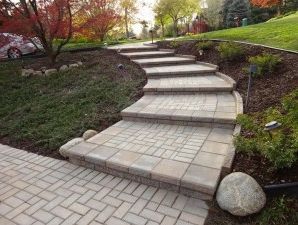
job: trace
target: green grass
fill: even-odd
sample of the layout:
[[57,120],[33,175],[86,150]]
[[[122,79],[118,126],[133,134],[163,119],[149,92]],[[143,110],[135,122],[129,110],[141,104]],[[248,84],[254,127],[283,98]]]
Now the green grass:
[[[119,112],[134,102],[141,84],[145,79],[139,68],[132,64],[119,60],[113,54],[108,56],[99,53],[96,57],[100,60],[100,64],[86,67],[86,69],[82,68],[75,71],[70,71],[53,75],[49,77],[35,77],[25,78],[20,76],[21,61],[0,64],[0,137],[6,137],[15,144],[27,142],[34,147],[38,147],[54,152],[63,144],[70,139],[81,135],[86,129],[94,129],[99,130],[119,120],[120,118]],[[122,76],[117,67],[118,63],[124,63],[126,71]]]
[[222,39],[227,40],[242,41],[259,44],[263,44],[268,46],[282,48],[290,50],[298,51],[298,11],[297,13],[278,19],[273,20],[263,23],[252,25],[246,27],[234,28],[205,33],[194,37],[199,38],[199,37],[209,39]]

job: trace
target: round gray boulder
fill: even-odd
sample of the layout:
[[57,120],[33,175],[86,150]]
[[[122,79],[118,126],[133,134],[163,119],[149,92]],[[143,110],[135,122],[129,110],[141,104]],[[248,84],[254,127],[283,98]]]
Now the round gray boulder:
[[235,172],[225,177],[220,184],[216,195],[216,199],[221,209],[225,210],[236,216],[245,216],[253,214],[258,212],[265,206],[266,200],[266,196],[264,192],[260,186],[255,180],[255,179],[248,175],[244,173],[239,172]]
[[97,134],[98,134],[98,132],[94,130],[88,130],[84,132],[83,136],[82,136],[84,140],[88,140],[89,139]]

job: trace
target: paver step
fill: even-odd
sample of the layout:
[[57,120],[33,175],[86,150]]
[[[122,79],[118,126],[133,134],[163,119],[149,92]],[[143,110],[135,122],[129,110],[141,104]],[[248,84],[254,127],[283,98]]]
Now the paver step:
[[157,120],[160,122],[168,122],[176,124],[180,124],[182,122],[189,122],[189,124],[196,124],[201,125],[204,123],[210,127],[210,123],[227,124],[235,124],[236,120],[236,116],[237,102],[232,93],[194,93],[190,94],[175,94],[153,95],[146,95],[133,105],[125,109],[121,113],[122,117],[127,120]]
[[141,44],[137,45],[135,44],[131,44],[133,45],[128,45],[118,46],[120,45],[110,47],[107,49],[115,50],[119,52],[120,53],[138,52],[151,51],[157,51],[158,49],[156,45],[145,45]]
[[162,77],[186,76],[195,75],[207,75],[214,74],[217,70],[217,69],[206,65],[196,64],[191,64],[187,65],[180,65],[162,66],[146,68],[144,68],[148,78],[152,78],[157,77],[157,78]]
[[229,154],[229,148],[232,141],[232,137],[233,129],[225,129],[187,126],[169,125],[154,123],[149,123],[121,121],[84,142],[78,144],[67,150],[61,151],[61,154],[69,158],[73,163],[86,166],[101,171],[106,172],[154,186],[166,188],[188,195],[195,196],[204,200],[210,200],[215,192],[220,176],[222,168]]
[[121,55],[128,57],[131,59],[135,59],[148,58],[154,58],[174,56],[174,53],[169,51],[147,51],[143,52],[143,51],[141,52],[135,52],[125,53],[121,53]]
[[161,66],[166,66],[178,64],[180,65],[184,64],[188,64],[195,63],[195,59],[183,57],[177,57],[173,56],[173,57],[152,58],[137,59],[132,61],[138,64],[144,68],[146,67]]
[[230,82],[219,76],[215,75],[208,75],[206,76],[198,76],[178,77],[174,77],[154,79],[149,79],[147,84],[143,89],[146,94],[150,93],[151,94],[155,94],[185,92],[231,92],[234,88],[234,83]]

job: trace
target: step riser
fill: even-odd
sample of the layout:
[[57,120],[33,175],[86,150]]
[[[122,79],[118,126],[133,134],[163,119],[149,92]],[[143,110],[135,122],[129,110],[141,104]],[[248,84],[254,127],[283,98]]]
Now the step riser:
[[[145,52],[154,51],[158,51],[158,49],[156,48],[146,48],[142,49],[138,48],[130,48],[128,49],[120,49],[120,53],[124,53],[139,52]],[[119,52],[119,50],[115,50],[118,52]]]
[[158,67],[165,66],[180,65],[186,65],[195,63],[195,60],[191,61],[187,61],[188,60],[184,61],[180,61],[161,63],[163,62],[153,63],[136,63],[139,65],[144,68]]
[[126,56],[132,60],[137,59],[153,58],[169,57],[175,56],[174,55],[174,53],[163,53],[165,54],[160,54],[144,55],[130,56]]
[[197,73],[199,72],[191,73],[171,73],[165,74],[167,73],[157,74],[159,73],[155,74],[147,74],[147,78],[153,79],[168,78],[177,77],[181,77],[198,76],[207,76],[214,75],[215,72],[214,71],[211,71],[207,72],[203,72]]
[[152,88],[148,88],[144,87],[143,90],[145,93],[145,95],[169,95],[169,94],[173,95],[177,94],[178,95],[189,94],[194,93],[203,92],[206,94],[211,94],[219,92],[229,92],[229,93],[233,91],[233,87],[219,88],[209,88],[205,87],[199,88],[171,88],[167,89],[163,88],[158,89]]
[[[133,174],[115,169],[116,168],[105,166],[107,165],[97,165],[93,163],[89,162],[88,162],[83,158],[70,157],[69,160],[71,163],[79,166],[83,166],[83,167],[112,175],[115,176],[141,183],[147,185],[159,188],[165,189],[179,193],[180,193],[186,196],[191,197],[197,198],[203,200],[208,200],[206,201],[212,200],[213,196],[213,193],[206,193],[208,190],[205,191],[206,188],[202,187],[197,187],[198,190],[195,190],[191,189],[178,185],[163,182],[144,177]],[[203,191],[197,191],[201,189]]]
[[232,129],[234,128],[236,123],[233,119],[233,121],[228,121],[220,119],[216,120],[219,122],[213,122],[213,119],[209,118],[195,119],[198,121],[191,121],[193,120],[183,118],[174,120],[169,117],[171,116],[162,116],[158,117],[155,115],[149,115],[137,116],[133,114],[125,113],[122,114],[122,119],[126,121],[141,122],[159,123],[173,125],[193,126],[200,127],[217,128]]

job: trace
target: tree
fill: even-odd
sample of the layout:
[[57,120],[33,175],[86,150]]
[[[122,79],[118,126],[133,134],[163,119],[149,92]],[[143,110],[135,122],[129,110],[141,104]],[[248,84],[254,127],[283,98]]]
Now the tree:
[[203,14],[205,19],[206,19],[209,26],[216,29],[217,28],[219,27],[221,19],[221,15],[220,13],[222,9],[223,0],[207,0],[206,2],[208,6],[208,8],[204,9]]
[[82,11],[80,16],[77,16],[82,20],[78,22],[82,24],[81,31],[84,35],[90,38],[94,39],[98,38],[102,41],[104,40],[108,32],[112,30],[117,24],[120,21],[121,17],[120,15],[116,13],[116,5],[114,0],[88,0],[85,4]]
[[197,0],[160,0],[157,4],[161,11],[163,15],[167,15],[172,19],[174,28],[174,36],[177,36],[178,32],[178,21],[199,11],[199,1]]
[[121,0],[121,4],[120,4],[124,12],[124,18],[125,24],[126,36],[128,39],[130,34],[129,29],[129,25],[131,22],[133,18],[132,17],[138,10],[137,11],[136,1],[134,0]]
[[155,24],[160,25],[162,32],[162,37],[166,36],[165,35],[165,25],[169,24],[170,18],[166,12],[161,8],[160,4],[156,3],[153,10],[155,14]]
[[[78,10],[79,6],[75,4],[75,0],[21,0],[17,1],[13,0],[0,1],[0,12],[2,24],[1,31],[4,32],[9,32],[25,36],[30,38],[37,37],[39,38],[47,55],[53,64],[55,62],[57,57],[60,53],[63,46],[68,43],[74,31],[73,22],[73,12]],[[59,39],[57,46],[54,46],[54,39]],[[7,8],[7,3],[10,6]]]
[[284,0],[251,0],[251,3],[256,6],[263,8],[267,8],[275,6],[277,6],[278,14],[282,13],[281,12],[281,6]]
[[233,0],[230,5],[228,9],[227,14],[226,23],[227,27],[234,27],[235,25],[238,26],[240,25],[240,21],[244,18],[250,18],[251,13],[250,4],[248,0]]

